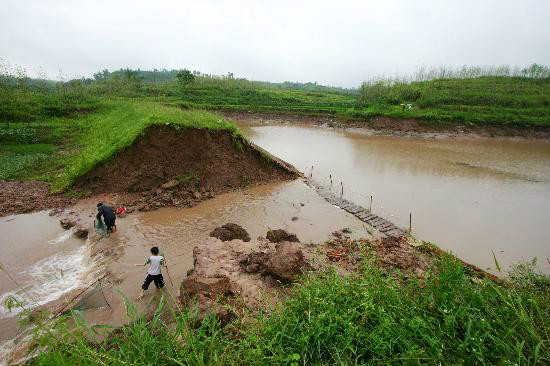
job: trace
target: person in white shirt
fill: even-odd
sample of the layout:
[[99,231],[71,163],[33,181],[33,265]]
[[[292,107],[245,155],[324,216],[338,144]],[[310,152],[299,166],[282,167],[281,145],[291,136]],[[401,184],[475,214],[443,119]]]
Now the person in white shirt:
[[159,255],[159,248],[155,246],[151,248],[151,255],[144,264],[136,264],[136,266],[145,266],[149,263],[149,268],[146,277],[142,286],[142,291],[138,299],[142,299],[151,282],[153,281],[158,290],[164,288],[164,282],[163,277],[161,271],[161,266],[165,266],[165,261],[163,256]]

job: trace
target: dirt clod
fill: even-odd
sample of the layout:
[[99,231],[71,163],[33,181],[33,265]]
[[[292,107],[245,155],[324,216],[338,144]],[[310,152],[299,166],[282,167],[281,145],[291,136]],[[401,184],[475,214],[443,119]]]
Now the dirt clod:
[[274,230],[269,230],[266,235],[266,237],[269,241],[274,243],[287,242],[300,242],[296,235],[292,233],[289,233],[282,229],[278,229]]
[[78,238],[85,239],[88,237],[89,229],[85,227],[79,226],[78,226],[73,234],[74,236]]
[[63,229],[67,230],[73,227],[77,224],[76,220],[75,220],[71,218],[64,218],[60,219],[60,224]]
[[246,242],[250,241],[250,237],[247,231],[238,224],[231,223],[227,223],[220,227],[215,228],[209,235],[212,237],[218,238],[222,241],[228,241],[236,239],[242,240]]
[[306,260],[300,244],[288,242],[283,242],[278,244],[275,252],[265,264],[265,271],[276,277],[286,281],[293,281],[305,272],[312,269],[310,265]]
[[220,296],[227,295],[230,291],[230,283],[228,277],[224,276],[214,277],[206,277],[194,275],[191,275],[182,282],[180,288],[180,295],[182,303],[185,303],[191,297],[199,294],[207,297],[211,299],[215,299]]

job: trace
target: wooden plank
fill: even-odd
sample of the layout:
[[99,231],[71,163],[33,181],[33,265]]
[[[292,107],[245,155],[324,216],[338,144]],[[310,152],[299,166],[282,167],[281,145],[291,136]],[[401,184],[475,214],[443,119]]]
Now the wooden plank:
[[398,229],[395,225],[391,224],[389,225],[388,225],[384,227],[379,229],[379,231],[383,232],[384,233],[388,232],[392,230]]
[[381,231],[390,227],[393,227],[394,225],[393,223],[389,222],[386,221],[386,223],[379,225],[379,230]]
[[371,221],[370,220],[370,224],[376,227],[377,226],[386,221],[382,218],[379,217],[375,219]]
[[350,207],[349,212],[352,212],[350,213],[355,214],[359,212],[364,211],[364,208],[361,207],[356,205],[352,205],[352,207]]
[[374,221],[380,219],[378,216],[374,215],[373,216],[367,219],[366,221],[372,224],[373,222]]

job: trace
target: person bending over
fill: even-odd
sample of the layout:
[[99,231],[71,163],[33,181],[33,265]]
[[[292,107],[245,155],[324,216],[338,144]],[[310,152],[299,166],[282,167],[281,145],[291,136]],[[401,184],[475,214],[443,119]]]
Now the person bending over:
[[149,264],[149,268],[145,279],[142,286],[142,291],[137,300],[141,300],[143,297],[145,292],[148,288],[151,282],[155,282],[154,283],[157,289],[161,289],[164,287],[164,283],[163,276],[161,272],[161,266],[166,266],[165,261],[163,256],[159,255],[159,248],[155,246],[151,248],[151,255],[144,264],[136,264],[136,266],[144,266]]
[[112,207],[104,204],[100,202],[100,203],[97,204],[98,213],[96,216],[97,220],[101,222],[101,218],[103,215],[104,222],[106,226],[108,232],[111,232],[116,231],[116,227],[115,223],[116,217],[115,213]]

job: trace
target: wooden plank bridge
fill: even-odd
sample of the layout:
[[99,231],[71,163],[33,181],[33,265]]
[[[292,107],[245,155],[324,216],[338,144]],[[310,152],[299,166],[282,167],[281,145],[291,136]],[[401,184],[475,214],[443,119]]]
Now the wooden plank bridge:
[[312,188],[322,197],[328,202],[352,214],[362,221],[368,224],[384,234],[388,236],[398,237],[405,236],[406,232],[387,220],[374,214],[367,209],[343,198],[336,195],[328,188],[320,184],[309,178],[305,179],[306,184]]

